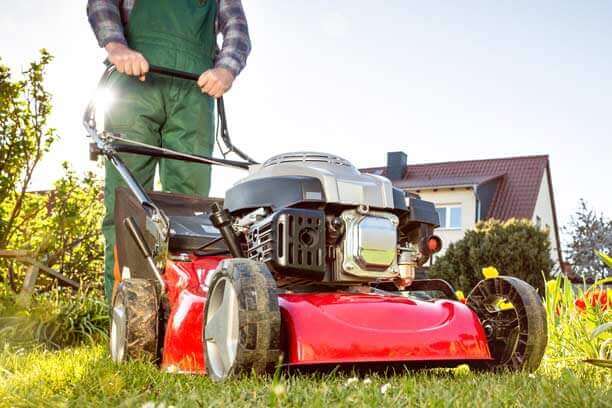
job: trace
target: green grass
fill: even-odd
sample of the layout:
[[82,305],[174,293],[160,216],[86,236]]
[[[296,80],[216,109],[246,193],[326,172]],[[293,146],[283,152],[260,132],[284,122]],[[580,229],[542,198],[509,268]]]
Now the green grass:
[[[612,407],[612,370],[591,366],[582,361],[587,358],[596,358],[604,341],[612,336],[609,332],[595,338],[589,335],[595,327],[612,320],[612,310],[587,306],[585,310],[577,310],[574,306],[575,299],[584,296],[583,292],[574,293],[568,284],[558,280],[547,284],[546,305],[549,318],[549,346],[541,368],[535,374],[519,373],[473,373],[467,368],[396,372],[393,376],[382,373],[369,375],[347,373],[290,374],[281,371],[274,377],[247,377],[216,384],[204,376],[161,373],[156,366],[140,363],[118,365],[111,362],[99,333],[109,323],[101,317],[98,303],[76,297],[66,305],[60,301],[45,299],[26,312],[19,312],[18,324],[13,324],[15,310],[0,307],[0,407],[39,406],[144,406],[150,407],[265,406],[470,406],[486,407],[526,406]],[[54,351],[57,341],[50,342],[48,332],[37,329],[59,326],[71,343],[70,347]],[[10,298],[4,304],[13,304]]]
[[564,364],[545,363],[536,374],[476,374],[463,367],[453,370],[407,371],[392,376],[376,375],[350,380],[353,375],[332,373],[325,374],[293,375],[282,374],[276,377],[248,377],[216,385],[206,377],[199,376],[161,373],[155,366],[139,363],[116,365],[110,361],[104,346],[82,346],[57,352],[41,351],[18,353],[6,351],[0,354],[0,405],[8,406],[141,406],[150,402],[160,406],[233,406],[271,405],[296,406],[444,406],[570,406],[583,407],[612,405],[612,382],[608,371],[583,364],[568,367]]

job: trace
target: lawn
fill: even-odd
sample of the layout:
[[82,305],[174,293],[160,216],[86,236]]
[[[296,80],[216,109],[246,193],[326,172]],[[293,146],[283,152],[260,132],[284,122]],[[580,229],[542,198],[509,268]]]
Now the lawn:
[[202,376],[161,373],[152,365],[136,363],[120,366],[110,362],[106,349],[103,345],[79,347],[56,352],[40,351],[18,353],[5,351],[0,355],[0,403],[4,406],[143,406],[223,406],[281,405],[286,406],[488,406],[568,406],[579,407],[612,406],[612,383],[609,371],[580,363],[568,368],[566,363],[545,362],[536,374],[476,374],[463,367],[451,370],[409,371],[388,375],[361,375],[329,373],[324,374],[292,375],[283,374],[267,378],[249,377],[221,384],[217,384]]
[[580,291],[576,294],[558,280],[548,283],[546,293],[546,306],[548,317],[548,348],[541,366],[536,373],[475,373],[464,367],[423,371],[400,370],[393,373],[378,373],[326,372],[299,374],[280,371],[270,377],[246,377],[217,384],[202,376],[162,373],[153,365],[141,363],[118,365],[110,361],[103,333],[108,325],[107,314],[102,303],[85,296],[63,300],[59,297],[43,297],[27,310],[16,310],[12,296],[6,296],[0,303],[0,407],[29,406],[145,406],[149,408],[176,406],[349,406],[477,406],[481,407],[527,406],[612,407],[612,370],[593,366],[584,362],[584,358],[597,358],[602,345],[612,334],[608,333],[595,339],[591,334],[594,328],[612,321],[612,296],[607,296],[604,307]]

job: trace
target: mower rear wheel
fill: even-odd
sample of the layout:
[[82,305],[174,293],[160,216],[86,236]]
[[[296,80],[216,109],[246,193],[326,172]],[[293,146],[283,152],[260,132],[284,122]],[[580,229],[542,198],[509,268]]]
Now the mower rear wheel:
[[281,322],[276,283],[265,264],[247,259],[225,259],[214,273],[209,289],[203,324],[203,341],[205,348],[207,374],[215,381],[222,381],[231,376],[253,371],[260,374],[274,368],[280,355],[280,326]]
[[154,281],[143,279],[126,279],[119,284],[113,300],[111,315],[110,348],[112,360],[119,363],[132,360],[156,362],[158,358],[158,335],[159,331],[158,322],[159,304],[156,285]]
[[493,360],[473,366],[477,369],[496,370],[524,371],[533,372],[538,368],[544,354],[547,343],[547,323],[545,309],[537,292],[530,284],[513,277],[504,276],[485,280],[478,283],[467,298],[467,303],[478,315],[487,336],[489,347]]

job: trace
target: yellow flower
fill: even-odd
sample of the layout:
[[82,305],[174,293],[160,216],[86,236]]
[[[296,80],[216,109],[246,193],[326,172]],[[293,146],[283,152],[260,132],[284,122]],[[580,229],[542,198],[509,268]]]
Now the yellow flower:
[[499,272],[498,271],[495,267],[491,266],[487,267],[482,269],[482,273],[485,278],[486,279],[490,279],[495,278],[499,276]]
[[558,279],[553,279],[546,282],[546,288],[549,293],[555,293],[559,291],[559,282],[556,280]]

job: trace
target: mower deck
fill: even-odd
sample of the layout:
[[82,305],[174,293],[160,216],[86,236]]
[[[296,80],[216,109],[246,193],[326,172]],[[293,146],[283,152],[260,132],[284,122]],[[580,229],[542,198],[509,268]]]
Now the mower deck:
[[[458,302],[446,300],[423,301],[397,296],[337,292],[333,293],[281,294],[279,298],[282,320],[282,344],[286,353],[284,363],[291,366],[393,362],[419,363],[433,362],[437,365],[455,365],[459,362],[465,362],[491,359],[485,334],[476,314],[468,307]],[[204,284],[207,273],[215,268],[223,257],[208,257],[190,262],[169,262],[166,272],[167,285],[171,310],[166,327],[162,360],[162,368],[172,372],[206,373],[203,350],[202,321],[207,295]]]

